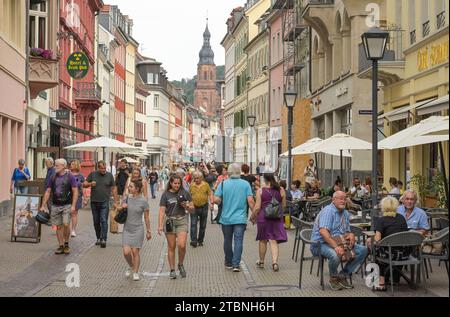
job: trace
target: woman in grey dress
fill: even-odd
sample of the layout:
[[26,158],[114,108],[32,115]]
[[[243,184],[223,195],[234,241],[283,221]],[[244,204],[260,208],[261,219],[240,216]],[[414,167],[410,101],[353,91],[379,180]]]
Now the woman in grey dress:
[[[140,261],[140,250],[142,247],[144,239],[151,240],[151,234],[149,216],[149,205],[147,199],[142,194],[142,190],[143,186],[142,181],[134,180],[130,182],[128,189],[130,195],[121,207],[128,208],[128,213],[126,222],[124,226],[123,237],[123,250],[124,256],[130,268],[126,272],[126,277],[133,275],[133,281],[139,281],[140,279],[139,273]],[[146,231],[144,230],[143,217],[144,216]]]

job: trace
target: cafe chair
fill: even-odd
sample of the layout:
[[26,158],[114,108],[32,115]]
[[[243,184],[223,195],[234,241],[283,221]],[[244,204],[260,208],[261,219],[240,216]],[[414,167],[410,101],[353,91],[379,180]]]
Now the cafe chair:
[[[425,286],[425,277],[424,260],[421,249],[424,238],[421,233],[413,231],[409,231],[407,232],[402,232],[391,235],[373,244],[374,246],[372,250],[375,262],[379,263],[388,264],[389,267],[391,290],[392,295],[394,295],[394,285],[393,274],[394,268],[399,271],[402,276],[411,284],[414,279],[413,274],[413,270],[411,270],[411,282],[407,278],[397,267],[401,267],[409,265],[414,266],[418,266],[417,275],[417,280],[420,281],[420,271],[422,271],[423,277],[423,286]],[[393,253],[392,247],[410,247],[412,251],[407,260],[392,260]],[[376,249],[380,247],[387,248],[388,250],[388,258],[381,257],[376,254]]]
[[423,251],[422,255],[424,259],[425,269],[427,278],[429,278],[427,263],[427,259],[429,261],[430,269],[430,273],[432,273],[431,260],[439,260],[439,262],[444,262],[445,264],[448,276],[449,276],[449,264],[448,266],[449,258],[449,229],[448,227],[436,233],[432,239],[424,239],[424,245],[442,244],[442,249],[440,253],[431,252],[429,253],[424,253],[427,251]]
[[[352,233],[353,233],[355,237],[356,241],[357,244],[365,246],[366,244],[366,237],[364,233],[362,228],[358,227],[359,226],[350,225],[351,234]],[[363,266],[367,265],[366,264],[366,258],[365,261],[362,263],[357,272],[360,270],[361,270],[361,277],[364,278],[364,271]],[[351,280],[351,275],[350,278]]]
[[293,261],[295,257],[295,262],[299,261],[298,260],[298,256],[300,244],[300,238],[299,234],[301,230],[306,229],[312,229],[313,227],[313,223],[308,222],[301,220],[298,218],[293,216],[292,218],[291,216],[291,221],[295,228],[295,237],[293,250],[292,255],[292,259]]
[[[311,240],[312,233],[313,229],[304,229],[300,231],[299,237],[302,242],[302,248],[300,258],[299,286],[299,289],[301,289],[302,278],[303,268],[303,261],[312,261],[311,266],[310,275],[312,271],[313,262],[315,260],[319,260],[320,283],[323,291],[324,289],[323,269],[324,263],[324,259],[320,255],[320,242],[314,241]],[[310,257],[305,256],[305,249],[307,245],[311,246],[312,245],[317,245],[318,249],[318,256],[311,255]]]

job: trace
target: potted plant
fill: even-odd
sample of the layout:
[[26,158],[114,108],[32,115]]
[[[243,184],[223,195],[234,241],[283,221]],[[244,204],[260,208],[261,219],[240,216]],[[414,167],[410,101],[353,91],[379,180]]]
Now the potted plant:
[[436,207],[439,208],[447,208],[447,203],[445,195],[444,180],[444,175],[440,172],[438,172],[432,180],[429,185],[429,192],[435,194],[436,200]]
[[47,50],[40,48],[32,48],[30,51],[30,55],[34,57],[40,57],[44,59],[49,59],[49,60],[53,59],[53,55],[54,55],[52,50]]
[[424,176],[420,174],[416,174],[410,178],[410,185],[412,185],[413,189],[418,193],[419,197],[419,201],[421,206],[425,206],[425,199],[427,194],[427,190],[426,181]]

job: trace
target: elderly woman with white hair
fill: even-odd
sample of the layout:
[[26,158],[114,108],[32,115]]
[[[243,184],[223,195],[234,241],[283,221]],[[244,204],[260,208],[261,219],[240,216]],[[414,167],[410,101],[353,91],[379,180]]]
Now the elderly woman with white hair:
[[[379,241],[386,237],[396,233],[408,231],[407,223],[405,219],[401,214],[397,213],[397,209],[399,204],[396,198],[388,196],[381,201],[381,208],[383,216],[378,219],[375,225],[375,242]],[[388,270],[388,265],[381,263],[377,263],[380,268],[380,273],[379,286],[374,288],[377,291],[386,291],[385,280]],[[393,248],[392,251],[397,259],[400,254],[407,256],[407,251],[400,247],[401,248]],[[394,283],[399,283],[400,276],[396,270],[393,274]],[[380,256],[387,255],[385,249],[379,248],[378,253]]]
[[[219,205],[222,204],[221,214],[218,220],[222,227],[224,239],[225,267],[236,272],[240,272],[240,265],[243,248],[244,233],[246,229],[249,216],[248,213],[249,208],[253,211],[255,204],[251,187],[247,181],[241,179],[241,169],[239,164],[235,163],[230,165],[228,171],[229,179],[225,180],[219,184],[215,193],[214,202]],[[233,247],[233,239],[234,241],[234,250]]]

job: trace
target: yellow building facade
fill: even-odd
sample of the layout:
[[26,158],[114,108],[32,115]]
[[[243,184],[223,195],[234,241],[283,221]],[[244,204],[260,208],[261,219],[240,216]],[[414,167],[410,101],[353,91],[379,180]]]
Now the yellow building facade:
[[[401,49],[395,52],[403,55],[395,62],[380,62],[380,80],[384,85],[383,114],[378,122],[384,126],[384,135],[389,136],[430,116],[439,115],[448,115],[449,61],[449,17],[448,2],[440,0],[434,1],[413,1],[401,0],[397,1],[387,1],[387,25],[401,32],[402,36],[396,38],[397,45],[401,45]],[[417,174],[424,176],[429,183],[440,169],[440,155],[437,144],[431,144],[390,151],[384,150],[383,167],[384,184],[388,189],[389,177],[395,177],[400,180],[406,185],[410,178]],[[444,156],[446,169],[448,172],[448,142],[444,142]]]

